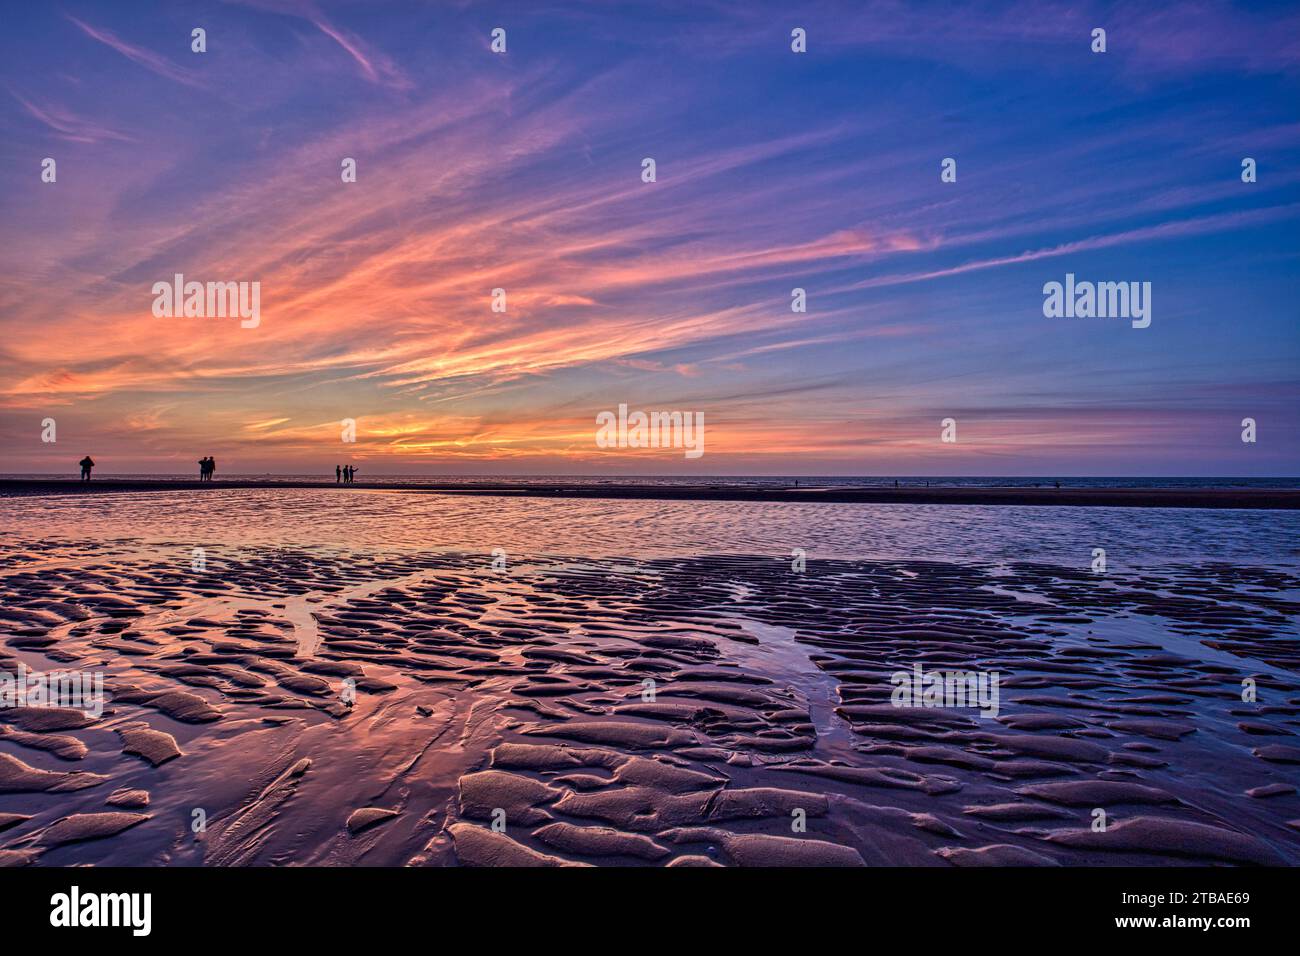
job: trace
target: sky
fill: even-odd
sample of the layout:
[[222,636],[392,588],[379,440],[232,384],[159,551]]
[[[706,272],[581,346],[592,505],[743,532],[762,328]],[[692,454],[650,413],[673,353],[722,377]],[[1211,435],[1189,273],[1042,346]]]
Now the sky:
[[[54,1],[5,5],[0,79],[0,472],[69,473],[89,453],[102,473],[189,473],[200,455],[215,455],[221,473],[323,473],[350,461],[366,474],[1071,475],[1300,476],[1300,11],[1293,4],[1012,2],[953,5],[890,2],[416,3],[251,0],[199,4]],[[619,408],[702,413],[706,453],[597,446],[597,415]],[[1045,317],[1043,287],[1070,274],[1079,281],[1151,283],[1151,320]],[[223,317],[155,316],[153,285],[180,273],[194,281],[259,282],[260,325]],[[206,53],[191,50],[193,28],[206,30]],[[807,311],[792,312],[792,289],[805,289]],[[1256,182],[1242,182],[1242,159],[1256,160]],[[493,28],[505,29],[506,52],[491,50]],[[342,182],[343,159],[356,160],[356,182]],[[1093,53],[1093,29],[1106,30],[1106,52]],[[806,31],[806,53],[791,50],[794,29]],[[1256,442],[1242,441],[1244,418],[1256,421]],[[956,181],[940,177],[945,158],[956,160]],[[655,159],[655,182],[643,182],[643,159]],[[55,159],[55,182],[42,181],[44,159]],[[343,442],[343,420],[356,421],[355,442]]]

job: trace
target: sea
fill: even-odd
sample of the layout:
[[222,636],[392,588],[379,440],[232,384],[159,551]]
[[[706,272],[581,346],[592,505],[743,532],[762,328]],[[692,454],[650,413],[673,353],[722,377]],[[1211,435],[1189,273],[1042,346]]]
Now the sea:
[[[200,495],[190,491],[0,498],[0,542],[133,540],[152,547],[318,547],[336,549],[493,553],[610,558],[687,557],[713,553],[840,558],[993,564],[1028,561],[1091,569],[1101,548],[1109,569],[1156,568],[1173,563],[1217,562],[1266,567],[1300,566],[1300,512],[1237,510],[927,504],[889,504],[526,498],[374,490],[220,488],[220,481]],[[1297,487],[1293,479],[1088,478],[1061,481],[1075,487]],[[385,483],[602,483],[615,479],[560,476],[504,479],[496,475],[446,478],[383,476]],[[908,478],[899,484],[946,483],[950,486],[1042,485],[1046,478]],[[793,484],[794,478],[658,478],[617,479],[668,484]],[[804,483],[879,485],[885,479],[800,478]],[[188,476],[132,476],[183,479]]]

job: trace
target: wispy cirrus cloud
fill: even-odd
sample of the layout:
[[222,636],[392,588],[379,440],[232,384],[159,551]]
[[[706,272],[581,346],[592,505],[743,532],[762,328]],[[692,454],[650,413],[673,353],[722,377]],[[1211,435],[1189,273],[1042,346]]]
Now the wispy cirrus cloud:
[[11,89],[10,94],[21,104],[28,114],[56,132],[60,137],[72,142],[93,144],[107,141],[130,142],[133,138],[116,130],[109,128],[54,104],[38,105]]
[[[914,0],[869,0],[848,5],[830,0],[801,4],[798,20],[809,32],[809,43],[836,51],[871,49],[973,68],[1010,56],[1056,72],[1068,68],[1070,55],[1088,56],[1093,28],[1108,31],[1108,54],[1121,64],[1122,76],[1127,82],[1149,82],[1153,77],[1225,71],[1297,73],[1300,69],[1300,13],[1293,9],[1197,0],[1167,8],[1137,0],[1083,4],[1068,0],[986,0],[958,5]],[[771,43],[776,32],[765,7],[718,5],[713,8],[723,23],[734,23],[737,34],[728,42]]]
[[414,89],[414,84],[397,63],[371,43],[328,18],[318,5],[310,0],[231,0],[253,9],[300,19],[309,23],[330,40],[349,57],[365,79],[373,84],[401,91]]
[[333,24],[320,14],[313,11],[308,17],[319,30],[338,44],[357,64],[366,78],[373,83],[391,87],[397,89],[411,89],[413,85],[389,59],[376,51],[367,49],[356,36]]
[[880,276],[844,287],[841,291],[870,289],[928,281],[980,271],[1069,255],[1152,241],[1219,233],[1247,228],[1252,225],[1295,219],[1300,213],[1300,203],[1222,213],[1168,222],[1085,238],[1053,246],[997,257],[970,261],[956,266],[924,272]]
[[109,47],[133,62],[158,75],[178,83],[193,87],[200,87],[204,85],[203,81],[195,74],[174,64],[162,56],[144,48],[128,43],[111,31],[101,27],[93,26],[69,14],[64,14],[65,18],[76,26],[88,36]]

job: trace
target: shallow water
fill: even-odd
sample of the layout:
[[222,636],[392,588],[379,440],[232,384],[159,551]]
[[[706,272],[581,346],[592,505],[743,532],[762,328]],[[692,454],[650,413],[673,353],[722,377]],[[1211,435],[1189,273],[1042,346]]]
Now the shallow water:
[[684,557],[708,553],[765,554],[788,559],[795,548],[815,557],[971,562],[1040,561],[1068,567],[1091,568],[1094,548],[1104,548],[1108,570],[1212,561],[1282,567],[1300,567],[1300,513],[1240,510],[740,502],[530,499],[326,490],[252,490],[0,499],[0,535],[94,540],[125,537],[186,547],[309,547],[478,552],[486,554],[499,547],[510,553],[576,555],[596,557]]

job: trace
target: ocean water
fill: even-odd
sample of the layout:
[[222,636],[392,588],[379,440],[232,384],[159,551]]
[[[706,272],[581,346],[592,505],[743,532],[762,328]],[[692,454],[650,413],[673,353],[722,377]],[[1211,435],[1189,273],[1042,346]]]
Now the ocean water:
[[922,560],[995,565],[1022,560],[1089,569],[1095,548],[1104,548],[1109,570],[1209,563],[1292,568],[1300,564],[1300,513],[1217,509],[1126,509],[1122,508],[623,500],[576,500],[327,489],[213,490],[201,494],[157,492],[3,499],[0,509],[0,541],[29,543],[41,539],[78,542],[130,539],[149,546],[179,549],[241,547],[490,553],[497,547],[513,554],[638,558],[742,554],[788,559],[797,548],[810,558]]
[[[1003,487],[1011,488],[1052,487],[1058,480],[1065,488],[1146,488],[1199,489],[1222,488],[1300,489],[1300,477],[1156,477],[970,476],[952,477],[940,476],[663,476],[649,475],[589,476],[577,475],[388,475],[360,468],[361,479],[398,484],[446,484],[470,486],[501,483],[543,485],[557,483],[580,485],[637,484],[691,487],[707,486],[768,487],[793,486],[797,481],[801,487],[891,488],[897,480],[901,486],[964,488]],[[215,480],[237,479],[241,481],[334,480],[332,469],[316,474],[250,474],[221,472]],[[94,474],[99,478],[194,481],[196,474],[115,473],[101,470]],[[0,479],[78,480],[76,473],[0,475]]]

